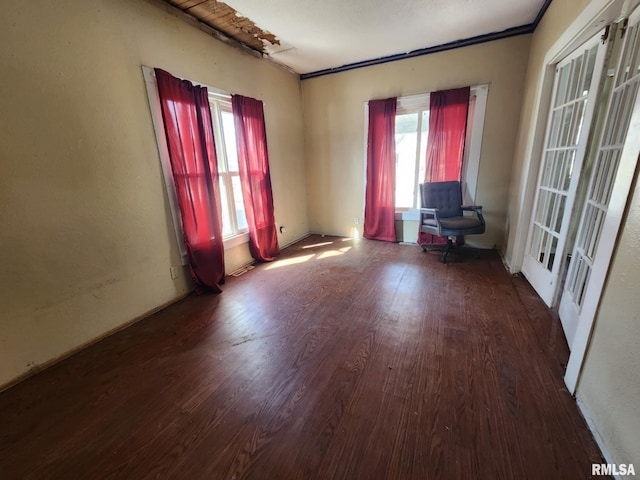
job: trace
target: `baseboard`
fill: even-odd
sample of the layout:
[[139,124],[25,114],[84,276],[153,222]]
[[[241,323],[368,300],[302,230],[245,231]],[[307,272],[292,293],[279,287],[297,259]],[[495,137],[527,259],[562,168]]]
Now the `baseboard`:
[[[583,400],[578,393],[575,398],[579,409],[583,417],[597,444],[604,459],[606,464],[612,464],[616,463],[611,456],[601,436],[587,410]],[[614,478],[618,480],[624,480],[620,475],[613,475]]]
[[502,250],[498,248],[496,248],[496,250],[501,260],[504,267],[508,273],[512,275],[519,272],[513,272],[507,259]]
[[188,296],[191,292],[187,292],[170,301],[164,303],[120,325],[109,330],[86,342],[79,345],[64,353],[44,362],[34,366],[26,372],[0,386],[0,392],[2,392],[68,358],[114,334],[125,329],[138,322],[182,300]]
[[280,247],[281,249],[285,249],[307,238],[313,234],[309,232],[308,232],[286,244],[285,244]]
[[346,235],[343,233],[329,233],[325,232],[311,231],[308,235],[308,236],[312,235],[316,235],[324,237],[327,236],[343,238],[357,238],[352,236]]

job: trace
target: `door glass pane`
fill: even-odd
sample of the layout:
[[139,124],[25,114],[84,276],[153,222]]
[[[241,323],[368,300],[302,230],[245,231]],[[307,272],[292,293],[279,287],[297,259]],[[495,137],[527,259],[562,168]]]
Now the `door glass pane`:
[[571,65],[567,64],[559,70],[558,75],[558,84],[555,102],[556,107],[566,102],[565,100],[570,69]]
[[548,233],[545,231],[543,231],[541,237],[541,242],[540,247],[537,258],[540,263],[544,264],[545,260],[545,255],[547,248],[548,237]]
[[620,144],[624,142],[627,130],[630,120],[634,103],[638,89],[638,81],[625,85],[622,100],[622,106],[621,113],[616,122],[614,129],[615,130],[614,141],[616,144]]
[[622,90],[618,90],[613,92],[611,99],[610,106],[607,115],[607,122],[601,144],[603,145],[609,145],[613,144],[613,141],[615,122],[613,119],[617,118],[621,106]]
[[635,67],[630,68],[630,76],[634,76],[640,74],[640,39],[638,36],[638,30],[639,26],[635,25],[631,30],[630,35],[634,38],[636,43],[635,48],[635,56],[633,62],[630,64]]
[[531,246],[530,250],[530,254],[533,258],[537,258],[537,252],[539,251],[540,241],[541,241],[542,229],[538,225],[534,225]]
[[564,153],[564,166],[563,173],[561,177],[561,184],[558,189],[565,191],[568,191],[570,185],[570,181],[572,177],[574,164],[576,155],[576,150],[571,150]]
[[549,199],[544,218],[544,226],[548,227],[552,224],[553,213],[557,200],[558,194],[549,192]]
[[556,151],[548,151],[545,158],[545,163],[543,169],[543,173],[541,182],[541,186],[551,187],[551,181],[554,169],[555,169],[556,155]]
[[569,145],[577,146],[579,142],[583,124],[584,118],[584,112],[587,102],[586,98],[583,100],[578,102],[575,107],[576,111],[573,117],[573,123],[571,129],[571,134],[569,142]]
[[593,49],[589,51],[586,66],[586,70],[583,83],[581,87],[581,96],[587,96],[593,76],[596,58],[597,50]]
[[558,109],[553,112],[551,126],[550,135],[548,143],[550,148],[558,147],[559,138],[560,126],[562,115],[562,109]]
[[556,155],[556,161],[554,165],[554,169],[552,173],[551,182],[551,187],[557,189],[559,188],[564,164],[565,152],[560,150]]
[[607,206],[610,201],[616,174],[619,163],[621,151],[620,150],[616,150],[612,152],[610,164],[608,169],[605,174],[605,179],[602,194],[601,203]]
[[554,225],[553,228],[555,232],[560,233],[565,208],[566,198],[568,198],[564,195],[562,195],[558,207],[556,220]]
[[545,215],[546,207],[548,199],[548,190],[542,188],[539,192],[537,205],[536,206],[536,213],[535,222],[542,224]]
[[559,144],[559,146],[566,146],[570,141],[570,133],[571,125],[573,118],[573,111],[575,105],[571,104],[563,108],[561,130]]
[[584,298],[584,293],[589,276],[591,267],[590,266],[582,255],[579,255],[571,260],[573,266],[569,275],[567,285],[567,291],[570,292],[574,302],[580,307]]
[[638,38],[638,25],[635,25],[626,31],[626,36],[629,40],[626,42],[619,71],[617,77],[616,86],[622,85],[625,82],[634,76],[638,72],[634,69],[634,65],[637,53],[639,39]]
[[568,100],[577,98],[582,96],[582,92],[578,91],[579,86],[583,82],[581,82],[583,74],[582,70],[583,62],[583,57],[581,56],[573,61],[572,70],[571,83],[567,98]]
[[557,237],[553,236],[551,242],[549,255],[545,265],[548,270],[551,271],[553,266],[553,263],[555,259],[556,252],[558,241]]
[[592,228],[590,232],[590,238],[585,250],[586,255],[589,259],[593,259],[595,254],[595,250],[601,233],[605,215],[605,211],[601,209],[597,209],[594,216],[594,220]]

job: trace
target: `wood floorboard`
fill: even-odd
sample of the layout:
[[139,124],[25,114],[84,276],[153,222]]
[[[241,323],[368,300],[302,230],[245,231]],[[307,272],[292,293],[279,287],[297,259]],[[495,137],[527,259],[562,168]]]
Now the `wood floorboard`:
[[262,264],[238,278],[230,277],[221,295],[192,296],[100,342],[0,394],[0,478],[5,479],[363,479],[582,479],[590,477],[591,463],[602,463],[601,455],[562,379],[569,352],[556,314],[548,309],[522,277],[507,274],[496,252],[463,248],[450,253],[448,265],[440,263],[438,251],[423,254],[419,248],[357,239],[312,236],[286,249],[276,263]]

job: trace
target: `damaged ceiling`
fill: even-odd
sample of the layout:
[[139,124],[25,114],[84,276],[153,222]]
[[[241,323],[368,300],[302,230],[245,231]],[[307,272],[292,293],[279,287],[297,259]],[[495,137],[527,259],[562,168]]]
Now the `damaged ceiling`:
[[344,70],[360,65],[380,63],[380,59],[386,60],[414,56],[453,47],[531,32],[552,0],[408,0],[400,1],[378,0],[324,0],[227,0],[223,2],[215,0],[164,0],[219,32],[307,77]]
[[243,16],[227,4],[214,0],[164,0],[172,5],[187,13],[203,23],[254,50],[264,53],[267,45],[276,46],[280,44],[275,35],[258,27],[248,18]]

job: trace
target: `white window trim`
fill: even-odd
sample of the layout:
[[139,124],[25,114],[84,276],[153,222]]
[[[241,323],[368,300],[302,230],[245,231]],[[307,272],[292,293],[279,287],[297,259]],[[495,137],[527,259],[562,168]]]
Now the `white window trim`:
[[[157,83],[154,68],[141,66],[145,82],[149,104],[156,140],[169,205],[171,212],[177,244],[180,252],[182,265],[188,265],[187,251],[184,242],[184,232],[175,189],[166,138]],[[249,232],[241,232],[232,236],[223,239],[224,249],[227,250],[249,242]],[[231,93],[216,88],[203,85],[207,88],[210,98],[222,98],[230,101]]]
[[249,242],[249,231],[245,231],[225,238],[224,241],[224,246],[225,250],[227,250],[235,247]]
[[156,142],[161,163],[168,201],[173,221],[177,244],[179,249],[183,266],[188,264],[187,252],[184,242],[184,234],[181,216],[179,211],[177,198],[166,140],[166,132],[165,132],[157,83],[154,69],[142,65],[142,69],[148,96],[150,110],[156,138]]
[[463,201],[467,204],[476,204],[477,186],[479,173],[486,108],[489,89],[489,84],[484,84],[471,87],[471,94],[476,96],[476,101],[474,115],[472,121],[471,137],[469,143],[469,149],[465,148],[465,155],[463,161],[463,169],[462,176],[464,188],[463,193]]

